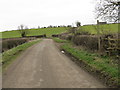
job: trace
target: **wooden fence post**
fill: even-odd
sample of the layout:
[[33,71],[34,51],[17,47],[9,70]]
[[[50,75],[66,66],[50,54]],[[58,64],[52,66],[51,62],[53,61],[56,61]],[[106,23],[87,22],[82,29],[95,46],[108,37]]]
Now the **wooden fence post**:
[[101,44],[100,41],[101,43],[100,36],[100,31],[99,24],[99,20],[97,20],[97,29],[98,41],[98,51],[100,54],[101,50]]

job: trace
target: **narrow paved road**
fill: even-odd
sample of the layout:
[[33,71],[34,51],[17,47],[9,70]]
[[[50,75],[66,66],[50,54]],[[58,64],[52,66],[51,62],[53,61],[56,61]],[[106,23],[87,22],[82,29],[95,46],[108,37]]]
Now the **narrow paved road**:
[[15,61],[3,75],[3,88],[104,88],[105,86],[103,85],[92,76],[83,70],[73,62],[66,56],[59,51],[55,45],[52,39],[44,39],[43,41],[29,48]]

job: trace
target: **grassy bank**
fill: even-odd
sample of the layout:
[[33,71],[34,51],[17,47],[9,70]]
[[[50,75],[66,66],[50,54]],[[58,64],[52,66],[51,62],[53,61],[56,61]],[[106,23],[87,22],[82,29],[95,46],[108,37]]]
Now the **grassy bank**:
[[118,72],[118,65],[111,62],[113,61],[108,57],[100,57],[96,54],[89,53],[85,51],[76,49],[74,48],[69,44],[66,44],[61,47],[63,49],[78,60],[82,61],[83,62],[92,68],[91,72],[92,71],[97,71],[103,75],[102,77],[106,78],[107,79],[106,84],[107,84],[113,87],[116,86],[117,86],[118,82],[118,79],[120,76]]
[[18,56],[19,56],[21,52],[25,50],[29,47],[41,41],[39,40],[33,40],[35,41],[31,41],[24,44],[18,46],[7,51],[5,51],[2,55],[1,53],[2,59],[3,60],[1,60],[3,64],[2,66],[3,70],[3,72],[5,68],[14,61],[17,57]]
[[[45,34],[49,37],[53,34],[58,34],[66,32],[68,28],[66,27],[57,27],[55,28],[47,28],[33,29],[29,29],[29,31],[27,35],[28,36],[41,35]],[[0,37],[5,38],[10,38],[21,37],[21,36],[18,30],[13,30],[15,31],[8,31],[0,32],[0,36],[2,33],[2,37],[1,35]]]
[[[71,43],[66,43],[62,45],[61,48],[63,50],[68,54],[76,59],[77,63],[79,63],[80,66],[86,69],[88,69],[86,70],[95,74],[93,75],[96,75],[100,80],[101,78],[103,82],[104,79],[104,83],[111,87],[115,87],[118,86],[118,81],[120,85],[120,82],[118,78],[120,78],[120,75],[118,69],[118,64],[113,63],[113,60],[107,56],[99,56],[98,54],[92,53],[82,50],[80,50],[76,48],[75,49]],[[61,41],[63,40],[57,40],[57,43],[59,41],[63,42]],[[56,40],[53,39],[55,42]],[[63,41],[64,43],[64,40]]]

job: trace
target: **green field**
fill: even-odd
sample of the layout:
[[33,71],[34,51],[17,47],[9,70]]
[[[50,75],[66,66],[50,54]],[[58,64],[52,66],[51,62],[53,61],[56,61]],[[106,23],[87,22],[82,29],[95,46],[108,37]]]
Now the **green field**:
[[[58,34],[66,32],[68,29],[67,27],[58,27],[56,28],[48,28],[34,29],[29,29],[29,34],[28,32],[27,36],[42,35],[45,34],[49,37],[53,34]],[[100,30],[100,33],[103,34],[114,33],[118,33],[118,27],[120,24],[103,24],[105,25],[101,25],[99,26]],[[5,38],[10,38],[21,37],[20,33],[18,32],[20,31],[14,30],[12,31],[10,31],[0,32],[0,37]],[[85,31],[86,31],[92,34],[97,34],[97,30],[95,29],[96,27],[96,25],[87,25],[85,26],[81,26],[81,27],[78,31],[78,32]]]
[[[99,25],[100,33],[103,34],[114,33],[118,33],[118,27],[120,24],[106,24],[102,25]],[[86,31],[92,34],[97,34],[97,30],[96,27],[98,26],[94,25],[85,25],[87,26],[82,26],[82,27],[79,31],[79,32],[82,31]]]
[[[52,34],[60,34],[60,33],[63,33],[66,32],[68,28],[65,27],[59,27],[59,28],[41,28],[41,29],[29,29],[29,32],[27,36],[33,36],[33,35],[43,35],[43,34],[46,34],[49,38]],[[14,31],[5,31],[5,32],[0,32],[0,35],[1,35],[1,33],[2,33],[2,38],[15,38],[15,37],[21,37],[21,35],[20,34],[19,31],[15,30]],[[0,37],[1,37],[1,36]]]

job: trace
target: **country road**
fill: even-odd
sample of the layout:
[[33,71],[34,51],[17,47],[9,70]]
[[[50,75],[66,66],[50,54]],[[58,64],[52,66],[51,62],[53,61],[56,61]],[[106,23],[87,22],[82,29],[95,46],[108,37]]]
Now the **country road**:
[[17,60],[12,63],[9,67],[3,74],[3,80],[2,84],[3,88],[104,88],[107,86],[105,86],[88,73],[86,72],[78,66],[66,56],[60,52],[56,46],[55,45],[53,40],[51,39],[43,39],[43,41],[29,48],[18,57]]

